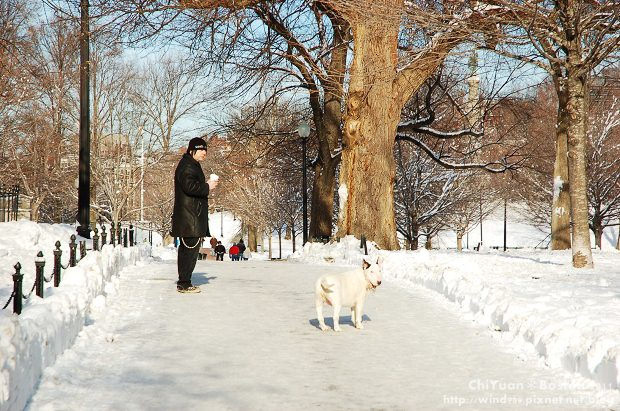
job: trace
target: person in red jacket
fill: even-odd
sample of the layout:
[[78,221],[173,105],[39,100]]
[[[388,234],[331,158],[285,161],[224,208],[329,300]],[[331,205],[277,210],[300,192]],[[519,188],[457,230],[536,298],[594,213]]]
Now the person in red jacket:
[[232,261],[237,261],[239,257],[239,249],[237,245],[235,243],[234,245],[230,247],[229,252],[230,257]]

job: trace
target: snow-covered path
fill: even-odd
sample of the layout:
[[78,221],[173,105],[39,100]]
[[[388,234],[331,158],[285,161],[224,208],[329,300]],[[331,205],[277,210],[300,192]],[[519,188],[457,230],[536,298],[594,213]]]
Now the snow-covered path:
[[[365,311],[366,329],[357,331],[350,322],[348,312],[342,312],[343,333],[318,331],[313,300],[313,283],[321,273],[338,271],[342,268],[265,261],[225,262],[199,261],[193,279],[202,289],[202,294],[178,294],[175,289],[176,265],[174,261],[152,262],[125,270],[121,276],[118,294],[110,298],[109,305],[92,314],[92,323],[83,330],[73,347],[58,358],[56,364],[45,371],[38,390],[29,404],[29,410],[134,410],[153,409],[182,410],[257,409],[451,409],[459,408],[508,409],[584,409],[595,392],[585,382],[577,387],[557,386],[574,382],[563,373],[534,366],[529,359],[521,360],[489,336],[488,331],[460,319],[450,307],[424,290],[405,291],[387,283],[367,299]],[[527,404],[531,401],[554,401],[546,406]],[[326,309],[326,316],[331,318],[331,309]]]

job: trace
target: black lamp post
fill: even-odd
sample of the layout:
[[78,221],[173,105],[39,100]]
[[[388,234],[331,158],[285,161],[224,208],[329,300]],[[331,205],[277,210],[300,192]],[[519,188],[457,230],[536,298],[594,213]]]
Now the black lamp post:
[[306,179],[307,181],[306,172],[306,145],[307,139],[310,134],[310,128],[307,122],[303,121],[299,124],[297,131],[302,141],[302,189],[303,202],[302,206],[303,214],[303,237],[302,246],[307,242],[307,194]]
[[77,233],[84,238],[90,238],[90,116],[89,93],[89,70],[90,66],[89,45],[89,4],[88,0],[81,0],[80,6],[81,11],[80,54],[80,130],[79,153],[79,167],[78,208],[78,220],[80,224],[77,229]]

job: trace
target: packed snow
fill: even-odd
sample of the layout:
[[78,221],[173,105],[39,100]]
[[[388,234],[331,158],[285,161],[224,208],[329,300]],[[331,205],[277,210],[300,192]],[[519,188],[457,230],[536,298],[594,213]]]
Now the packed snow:
[[[180,294],[175,291],[175,260],[143,262],[122,272],[117,293],[110,298],[108,305],[91,314],[92,322],[79,334],[74,346],[63,354],[54,365],[45,370],[38,389],[26,410],[176,410],[325,409],[330,410],[393,409],[416,410],[470,408],[522,410],[599,409],[606,404],[593,382],[569,376],[565,371],[538,366],[534,357],[517,358],[481,326],[461,320],[448,304],[421,288],[405,290],[386,281],[365,301],[365,330],[354,329],[348,312],[341,312],[341,332],[319,330],[314,304],[314,282],[319,275],[351,269],[343,266],[264,261],[233,262],[199,261],[192,280],[203,289],[201,294]],[[327,310],[326,324],[332,325],[331,310]]]
[[[561,368],[597,382],[608,401],[620,406],[620,264],[620,252],[594,250],[595,270],[581,270],[572,268],[570,250],[563,252],[531,249],[503,251],[461,252],[446,250],[378,251],[370,244],[372,258],[380,255],[384,257],[384,275],[386,280],[407,289],[414,289],[421,286],[441,295],[458,306],[463,316],[496,331],[497,337],[524,352],[533,349],[546,365],[553,368]],[[310,243],[290,258],[308,264],[356,264],[362,252],[358,239],[348,237],[339,242],[327,245]]]

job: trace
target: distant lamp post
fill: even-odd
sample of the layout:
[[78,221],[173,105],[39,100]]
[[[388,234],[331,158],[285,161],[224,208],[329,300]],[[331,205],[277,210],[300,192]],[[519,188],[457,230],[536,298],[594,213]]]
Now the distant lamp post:
[[220,232],[221,236],[221,240],[223,240],[224,233],[223,226],[223,208],[220,208],[220,228],[221,228]]
[[302,205],[303,213],[303,237],[302,246],[307,242],[307,232],[308,234],[307,225],[307,189],[306,182],[307,178],[306,165],[306,143],[308,138],[310,134],[310,127],[307,122],[303,121],[299,124],[297,131],[302,141],[302,191],[303,201]]

